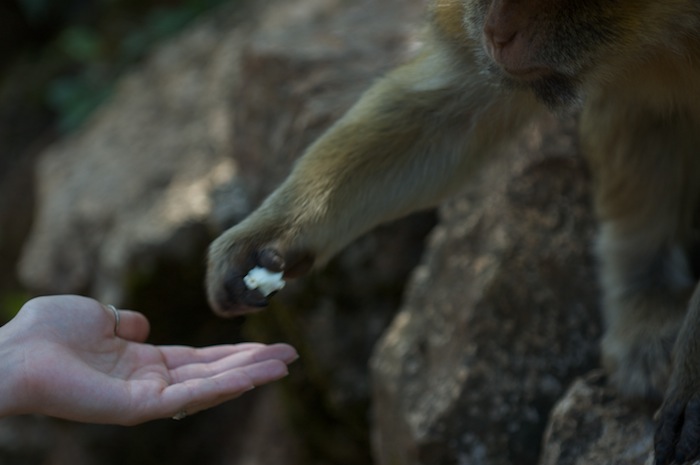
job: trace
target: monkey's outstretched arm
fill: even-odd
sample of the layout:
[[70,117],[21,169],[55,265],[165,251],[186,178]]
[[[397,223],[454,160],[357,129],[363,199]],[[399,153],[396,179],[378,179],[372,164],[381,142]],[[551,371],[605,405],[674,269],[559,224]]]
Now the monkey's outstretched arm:
[[307,150],[285,182],[248,218],[222,235],[210,247],[207,284],[210,302],[219,314],[241,313],[268,304],[265,296],[246,287],[242,279],[251,268],[258,266],[274,271],[284,271],[287,277],[308,269],[312,263],[322,264],[353,239],[382,222],[434,205],[457,187],[469,173],[503,141],[503,134],[513,134],[529,118],[536,107],[534,99],[525,93],[499,89],[480,76],[468,53],[460,53],[459,58],[434,42],[420,57],[394,71],[374,85],[346,115]]

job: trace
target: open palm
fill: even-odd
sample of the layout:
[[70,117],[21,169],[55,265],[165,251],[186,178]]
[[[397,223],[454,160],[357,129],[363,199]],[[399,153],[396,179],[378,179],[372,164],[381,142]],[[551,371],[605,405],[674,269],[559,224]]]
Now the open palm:
[[259,385],[281,378],[287,374],[287,365],[297,358],[295,350],[286,344],[265,345],[253,343],[196,348],[181,346],[156,346],[144,343],[149,331],[149,323],[141,313],[119,310],[120,322],[117,335],[114,334],[115,318],[111,311],[93,299],[76,296],[51,296],[30,300],[12,321],[0,329],[0,354],[5,356],[15,387],[6,407],[0,410],[9,413],[39,413],[77,421],[131,425],[158,418],[170,417],[183,412],[191,414],[234,398]]

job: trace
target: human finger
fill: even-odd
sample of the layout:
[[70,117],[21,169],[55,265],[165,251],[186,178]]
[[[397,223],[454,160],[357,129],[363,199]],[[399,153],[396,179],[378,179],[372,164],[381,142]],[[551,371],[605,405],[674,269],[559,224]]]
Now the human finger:
[[211,377],[229,370],[251,366],[269,360],[277,360],[285,364],[290,363],[298,358],[296,352],[292,347],[285,344],[278,344],[274,345],[257,347],[242,351],[238,351],[214,361],[203,363],[194,363],[186,364],[170,370],[171,378],[176,382],[181,382],[191,379]]
[[[192,402],[180,408],[172,419],[181,419],[199,412],[216,406],[237,398],[256,387],[278,380],[286,376],[288,373],[287,365],[279,361],[272,360],[240,369],[246,374],[250,382],[244,391],[225,391],[214,397],[208,396],[204,397],[194,398]],[[241,375],[238,372],[236,376]]]
[[119,337],[130,341],[139,342],[144,342],[147,338],[150,332],[150,324],[147,318],[141,313],[129,310],[122,310],[116,309],[118,317],[118,323],[115,327],[115,334]]
[[287,344],[277,344],[267,345],[259,343],[242,343],[235,344],[211,346],[202,348],[197,348],[185,346],[160,346],[159,348],[164,358],[167,368],[174,369],[184,365],[214,362],[232,355],[253,351],[257,351],[285,361],[289,363],[299,357],[298,356],[295,349]]
[[180,412],[184,412],[189,415],[235,398],[256,387],[279,379],[287,375],[288,371],[286,363],[279,360],[267,360],[250,366],[229,370],[211,377],[192,379],[170,385],[163,390],[157,408],[157,418],[172,417]]
[[264,347],[263,343],[243,343],[239,344],[234,344],[216,345],[197,348],[197,347],[173,345],[165,346],[158,346],[162,353],[165,363],[168,368],[175,368],[182,365],[193,363],[206,363],[215,361],[232,354],[257,348]]

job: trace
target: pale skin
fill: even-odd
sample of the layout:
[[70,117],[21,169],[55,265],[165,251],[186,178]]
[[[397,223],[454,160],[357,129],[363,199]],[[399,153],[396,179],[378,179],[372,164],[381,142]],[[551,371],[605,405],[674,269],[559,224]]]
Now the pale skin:
[[145,315],[134,311],[118,310],[120,322],[115,336],[115,316],[109,308],[90,298],[66,295],[41,297],[28,301],[14,319],[0,328],[0,356],[3,361],[3,374],[0,378],[0,417],[28,413],[41,414],[82,422],[133,425],[156,419],[172,417],[184,410],[190,415],[235,398],[256,387],[279,379],[287,375],[287,365],[298,357],[294,348],[285,344],[268,345],[251,343],[196,348],[184,346],[156,346],[145,343],[150,327]]

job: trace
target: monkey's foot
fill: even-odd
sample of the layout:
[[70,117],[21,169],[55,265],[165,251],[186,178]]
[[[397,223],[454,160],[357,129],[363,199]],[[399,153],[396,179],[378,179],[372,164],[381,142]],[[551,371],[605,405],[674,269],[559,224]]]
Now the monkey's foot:
[[603,362],[611,382],[623,396],[632,399],[638,399],[656,401],[661,401],[668,385],[672,370],[671,355],[675,334],[673,336],[665,337],[656,336],[643,339],[632,344],[625,343],[624,339],[620,340],[608,335],[604,338],[602,346],[603,354]]
[[700,457],[700,385],[697,390],[693,391],[670,392],[658,414],[658,422],[655,437],[655,465],[682,464]]

